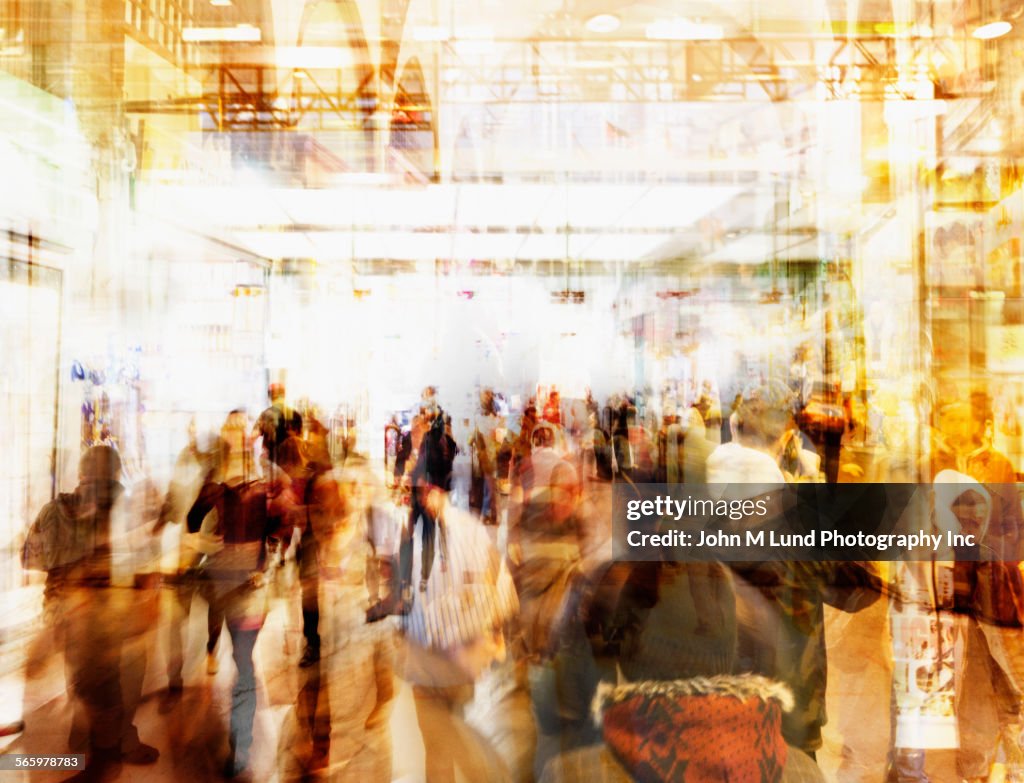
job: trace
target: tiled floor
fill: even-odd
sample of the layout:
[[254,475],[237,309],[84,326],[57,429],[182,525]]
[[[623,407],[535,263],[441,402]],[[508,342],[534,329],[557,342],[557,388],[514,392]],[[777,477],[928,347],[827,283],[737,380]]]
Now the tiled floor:
[[[204,604],[195,602],[188,630],[192,644],[185,662],[185,689],[176,705],[166,704],[166,628],[155,629],[156,642],[148,665],[144,700],[135,716],[141,739],[162,751],[156,764],[149,766],[124,766],[115,780],[137,783],[220,780],[227,751],[227,731],[231,686],[234,674],[228,633],[224,633],[218,651],[220,670],[214,677],[206,673],[203,644],[205,640]],[[278,769],[280,734],[288,713],[293,710],[304,674],[297,665],[303,646],[296,612],[287,618],[283,603],[273,607],[256,646],[256,666],[260,679],[249,781],[272,781],[282,779]],[[62,656],[52,655],[40,672],[26,683],[24,709],[26,728],[23,734],[0,744],[0,753],[66,753],[73,715],[65,690]],[[409,688],[399,683],[391,719],[392,736],[400,740],[401,753],[393,754],[393,778],[414,781],[422,779],[423,752]],[[66,779],[68,773],[35,771],[31,773],[0,772],[0,779],[48,782]]]
[[[225,632],[219,650],[220,670],[214,677],[206,674],[204,658],[205,607],[199,600],[194,605],[188,631],[191,643],[186,662],[186,687],[179,702],[168,711],[160,711],[166,684],[167,628],[157,628],[145,686],[146,696],[136,719],[142,739],[162,751],[158,763],[147,767],[124,766],[117,780],[137,783],[222,781],[221,769],[227,750],[227,722],[234,669],[230,654],[230,639]],[[828,780],[874,783],[882,781],[888,744],[888,625],[885,601],[853,616],[830,610],[827,616],[827,633],[830,652],[828,700],[829,719],[818,761]],[[303,649],[297,599],[274,605],[257,644],[256,663],[260,681],[250,781],[285,781],[280,761],[289,736],[286,729],[305,675],[297,663]],[[61,656],[52,654],[26,684],[24,702],[26,729],[22,735],[0,741],[0,753],[65,753],[73,717],[65,691]],[[410,690],[396,678],[396,693],[389,725],[392,733],[392,778],[410,783],[423,779],[423,749]],[[929,773],[935,782],[957,781],[954,751],[929,753]],[[54,782],[67,778],[67,772],[0,772],[0,780]],[[11,698],[10,691],[0,688],[0,696]]]

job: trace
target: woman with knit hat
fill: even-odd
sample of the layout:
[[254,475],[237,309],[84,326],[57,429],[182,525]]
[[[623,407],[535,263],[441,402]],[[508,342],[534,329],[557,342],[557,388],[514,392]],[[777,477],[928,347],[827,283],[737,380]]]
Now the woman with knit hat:
[[[793,706],[793,697],[786,685],[755,674],[734,675],[737,647],[737,606],[731,573],[721,564],[613,563],[594,582],[580,614],[596,660],[610,661],[613,668],[600,667],[614,678],[593,687],[593,720],[603,744],[565,751],[545,766],[541,783],[591,783],[639,781],[762,781],[766,783],[824,780],[814,763],[797,749],[788,746],[782,734],[782,715]],[[700,621],[710,596],[717,596],[718,623],[711,627]]]

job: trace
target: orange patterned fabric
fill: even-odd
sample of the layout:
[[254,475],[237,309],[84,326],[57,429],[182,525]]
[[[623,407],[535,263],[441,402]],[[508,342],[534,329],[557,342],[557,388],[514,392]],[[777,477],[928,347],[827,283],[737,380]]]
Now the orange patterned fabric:
[[787,749],[781,730],[782,709],[778,701],[751,696],[744,699],[722,694],[691,695],[639,693],[606,708],[604,715],[604,741],[635,781],[646,783],[779,783],[785,766]]

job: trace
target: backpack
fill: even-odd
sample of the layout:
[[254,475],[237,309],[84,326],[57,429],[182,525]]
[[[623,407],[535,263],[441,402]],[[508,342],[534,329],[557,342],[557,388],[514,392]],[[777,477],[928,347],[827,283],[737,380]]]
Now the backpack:
[[444,416],[439,412],[422,442],[419,457],[418,476],[428,483],[439,487],[447,491],[451,488],[453,466],[457,450],[456,442],[447,434]]

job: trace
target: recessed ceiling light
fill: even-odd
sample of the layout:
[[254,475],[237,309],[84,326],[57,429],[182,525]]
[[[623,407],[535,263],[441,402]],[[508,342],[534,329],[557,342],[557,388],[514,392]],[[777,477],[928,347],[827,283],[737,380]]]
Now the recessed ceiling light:
[[619,17],[613,14],[605,13],[601,13],[590,17],[585,21],[584,25],[587,30],[594,33],[610,33],[619,29],[621,23]]
[[1012,29],[1012,25],[1006,21],[996,21],[981,26],[975,29],[972,34],[973,37],[980,40],[989,40],[997,38],[1007,34]]

